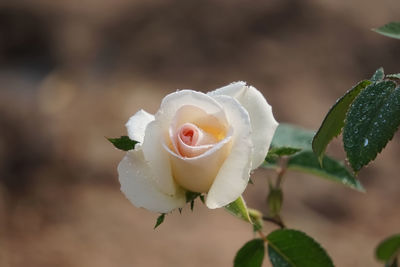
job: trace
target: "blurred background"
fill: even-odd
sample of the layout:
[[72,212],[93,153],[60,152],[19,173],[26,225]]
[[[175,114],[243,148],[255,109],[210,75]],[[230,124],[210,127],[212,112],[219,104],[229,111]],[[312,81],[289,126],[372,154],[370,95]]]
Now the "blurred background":
[[[194,213],[185,207],[182,214],[175,212],[156,230],[152,230],[158,215],[135,207],[120,192],[116,168],[124,153],[113,148],[105,138],[126,135],[125,123],[139,108],[154,113],[165,95],[178,89],[189,88],[206,92],[237,80],[243,80],[261,90],[271,105],[277,121],[295,123],[310,129],[317,129],[333,102],[359,80],[370,77],[378,67],[384,66],[387,73],[399,73],[400,42],[374,33],[370,29],[399,19],[400,4],[398,0],[319,1],[315,0],[194,1],[62,0],[11,1],[1,0],[0,5],[0,267],[32,266],[231,266],[236,251],[253,236],[251,227],[220,210],[209,210],[197,202]],[[330,182],[290,172],[284,184],[285,198],[282,215],[289,227],[302,230],[312,236],[326,248],[337,266],[380,266],[373,256],[374,248],[379,241],[389,235],[400,231],[400,183],[399,174],[400,134],[396,135],[376,161],[360,173],[359,177],[367,190],[367,194],[359,193]],[[245,194],[248,204],[266,212],[267,178],[275,176],[271,171],[257,170]],[[330,147],[328,153],[339,158],[345,158],[338,139]],[[266,231],[274,230],[274,226],[266,224]]]

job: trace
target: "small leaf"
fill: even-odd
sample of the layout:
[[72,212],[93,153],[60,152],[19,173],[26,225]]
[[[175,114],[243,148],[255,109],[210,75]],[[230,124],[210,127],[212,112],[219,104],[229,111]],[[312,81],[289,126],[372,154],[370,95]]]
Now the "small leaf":
[[192,212],[194,208],[194,201],[193,199],[190,203],[190,206]]
[[245,244],[237,253],[234,260],[234,267],[258,267],[262,266],[263,258],[264,260],[265,249],[264,244],[264,240],[260,239],[253,239]]
[[383,67],[379,67],[381,68],[377,69],[373,76],[371,77],[370,81],[373,82],[382,81],[384,79],[385,75],[384,76],[384,71]]
[[390,74],[386,75],[387,78],[400,79],[400,73],[396,73],[398,74]]
[[271,262],[274,267],[281,267],[285,266],[292,267],[332,267],[334,266],[332,261],[324,249],[313,239],[302,232],[296,230],[286,229],[280,229],[271,233],[267,236],[268,244],[268,252]]
[[241,196],[233,202],[224,207],[228,212],[237,217],[243,220],[251,223],[252,222],[250,218],[248,210],[245,202],[242,196]]
[[165,217],[165,213],[163,213],[157,218],[156,225],[155,223],[154,229],[155,229],[160,225],[163,223]]
[[135,145],[139,142],[130,139],[128,136],[122,136],[119,138],[107,138],[115,147],[121,150],[126,151],[134,149]]
[[377,259],[387,263],[390,265],[391,262],[394,261],[397,256],[400,255],[400,234],[396,234],[389,237],[384,240],[377,246],[376,251],[376,255]]
[[340,134],[344,125],[344,121],[348,110],[351,104],[361,91],[373,82],[366,80],[360,82],[347,92],[340,98],[336,102],[331,108],[328,112],[319,129],[315,135],[312,142],[312,147],[314,152],[318,157],[320,164],[322,163],[323,156],[327,146],[331,141],[332,139]]
[[[290,157],[287,163],[287,170],[298,171],[310,174],[332,181],[336,182],[361,192],[366,192],[361,184],[347,169],[344,164],[330,157],[326,156],[323,158],[322,167],[319,163],[317,156],[311,151],[303,151]],[[270,163],[265,161],[261,166],[268,169],[276,169],[280,167],[276,164]]]
[[374,31],[385,36],[393,38],[400,39],[400,22],[391,22],[381,27],[375,29],[371,29]]
[[300,127],[285,123],[281,123],[277,128],[274,135],[271,145],[272,148],[279,147],[288,147],[296,149],[306,149],[311,150],[311,142],[314,135],[314,131],[307,130]]
[[400,87],[396,88],[396,84],[391,81],[382,81],[371,84],[360,93],[351,106],[347,114],[343,134],[343,141],[345,150],[350,164],[354,171],[357,172],[371,161],[375,159],[377,155],[386,145],[389,140],[391,140],[400,123]]

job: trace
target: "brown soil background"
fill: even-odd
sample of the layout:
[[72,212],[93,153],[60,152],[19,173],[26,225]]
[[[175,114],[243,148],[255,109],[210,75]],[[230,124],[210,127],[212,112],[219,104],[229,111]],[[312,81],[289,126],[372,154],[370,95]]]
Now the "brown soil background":
[[[253,236],[251,228],[221,210],[209,210],[198,202],[193,213],[187,207],[181,215],[175,211],[157,231],[152,229],[157,215],[131,205],[119,190],[116,167],[123,153],[112,148],[103,136],[113,137],[125,134],[124,122],[140,108],[155,113],[163,96],[177,89],[189,88],[202,91],[208,91],[236,80],[244,80],[261,90],[271,105],[278,121],[295,123],[315,130],[334,101],[359,80],[367,78],[380,66],[384,66],[387,73],[399,73],[400,42],[374,34],[370,29],[398,19],[400,4],[398,0],[379,1],[367,0],[345,1],[287,0],[257,1],[188,1],[66,0],[0,1],[0,266],[10,267],[31,266],[231,266],[236,251]],[[285,197],[283,216],[290,227],[302,230],[315,238],[327,249],[337,266],[380,266],[373,255],[375,245],[386,236],[400,231],[400,190],[399,167],[400,137],[398,133],[377,160],[359,174],[368,193],[362,194],[333,183],[305,175],[289,174],[284,185]],[[273,176],[273,172],[258,170],[245,194],[249,205],[266,211],[267,178]],[[331,145],[328,153],[344,159],[340,138]],[[275,228],[266,224],[266,232]]]

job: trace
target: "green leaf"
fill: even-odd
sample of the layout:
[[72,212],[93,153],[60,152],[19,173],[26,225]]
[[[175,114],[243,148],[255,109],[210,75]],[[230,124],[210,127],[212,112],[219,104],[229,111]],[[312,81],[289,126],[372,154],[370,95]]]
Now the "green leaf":
[[246,204],[242,196],[241,196],[233,202],[224,207],[228,212],[237,217],[245,221],[252,223]]
[[160,225],[163,223],[165,217],[165,213],[163,213],[157,218],[156,225],[155,223],[154,229],[155,229]]
[[379,67],[381,68],[377,69],[373,76],[371,77],[370,81],[373,82],[382,81],[384,79],[385,75],[384,76],[384,71],[383,67]]
[[[293,171],[297,171],[305,173],[310,174],[332,181],[336,182],[361,192],[365,192],[363,187],[359,181],[350,173],[344,164],[330,157],[326,156],[323,158],[322,167],[316,155],[311,151],[303,151],[290,157],[287,163],[287,169]],[[275,169],[280,167],[276,164],[274,164],[267,162],[262,163],[262,167],[270,169]]]
[[374,31],[385,36],[393,38],[400,39],[400,22],[391,22],[381,27],[375,29],[371,29]]
[[296,230],[286,229],[280,229],[271,233],[267,236],[268,244],[268,252],[271,262],[274,267],[282,267],[286,266],[293,267],[332,267],[334,266],[332,261],[324,249],[313,239],[302,232]]
[[274,147],[270,149],[265,159],[265,160],[269,162],[270,161],[274,162],[278,158],[284,156],[290,156],[302,150],[300,148],[286,147]]
[[390,74],[386,75],[387,78],[400,79],[400,73],[396,73],[398,74]]
[[289,159],[288,164],[288,170],[294,170],[299,171],[315,175],[344,185],[356,190],[363,192],[365,191],[363,187],[359,181],[348,171],[344,164],[330,157],[324,157],[322,164],[322,168],[315,154],[310,151],[305,151],[296,155]]
[[354,171],[357,172],[371,161],[376,158],[377,154],[384,148],[389,140],[391,140],[400,123],[400,87],[396,88],[396,84],[391,81],[382,81],[371,84],[360,93],[351,106],[348,112],[343,132],[343,137],[344,147],[350,164]]
[[327,146],[331,141],[332,139],[340,134],[344,125],[344,121],[349,107],[354,100],[362,90],[372,83],[371,81],[365,80],[360,82],[347,92],[340,98],[336,102],[331,108],[328,112],[319,129],[315,135],[312,142],[312,147],[314,152],[318,157],[320,164],[322,164],[322,160]]
[[235,257],[234,262],[234,267],[258,267],[262,266],[263,258],[264,260],[265,249],[264,244],[264,240],[260,239],[253,239],[245,244],[238,252]]
[[390,265],[400,253],[400,234],[396,234],[389,237],[384,240],[377,246],[375,254],[377,259],[387,263]]
[[286,147],[294,149],[306,149],[311,150],[311,142],[314,135],[314,132],[297,126],[285,123],[281,123],[276,130],[272,141],[271,146],[273,148]]
[[128,136],[122,136],[119,138],[107,138],[115,147],[121,150],[126,151],[134,149],[135,145],[139,142],[130,139]]

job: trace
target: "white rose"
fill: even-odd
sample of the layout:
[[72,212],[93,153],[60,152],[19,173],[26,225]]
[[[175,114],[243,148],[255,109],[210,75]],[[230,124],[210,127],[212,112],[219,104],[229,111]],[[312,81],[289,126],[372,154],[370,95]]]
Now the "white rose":
[[122,191],[135,206],[142,207],[155,212],[165,213],[185,205],[185,190],[207,194],[206,205],[212,209],[222,207],[236,200],[244,191],[248,183],[251,170],[255,169],[263,162],[278,124],[273,116],[271,107],[260,92],[252,86],[248,86],[243,82],[236,82],[206,94],[190,90],[182,90],[168,95],[164,98],[158,111],[154,116],[142,110],[130,118],[126,125],[129,137],[138,142],[133,150],[128,151],[118,167],[119,178]]

